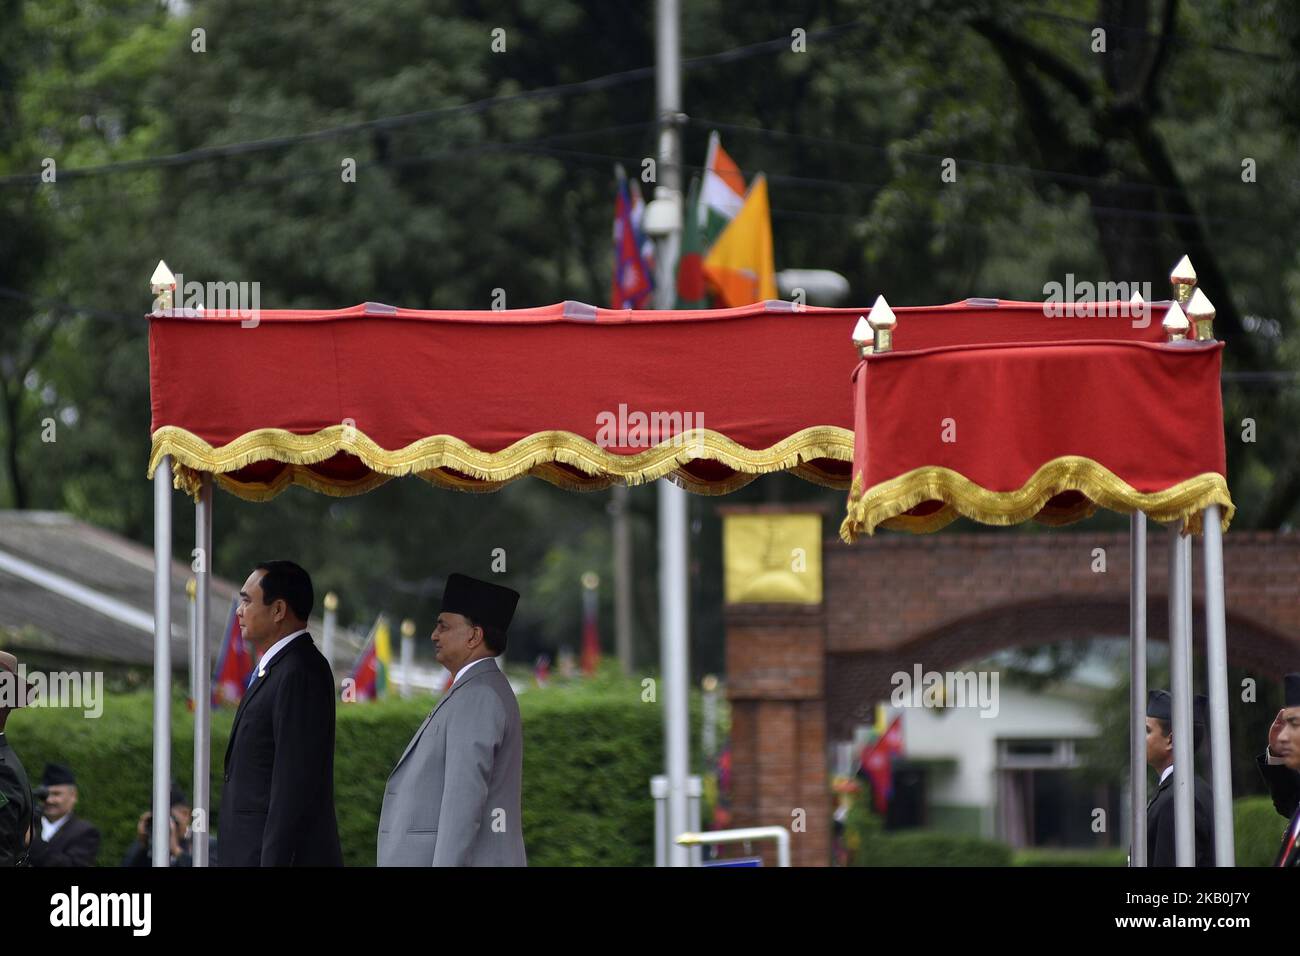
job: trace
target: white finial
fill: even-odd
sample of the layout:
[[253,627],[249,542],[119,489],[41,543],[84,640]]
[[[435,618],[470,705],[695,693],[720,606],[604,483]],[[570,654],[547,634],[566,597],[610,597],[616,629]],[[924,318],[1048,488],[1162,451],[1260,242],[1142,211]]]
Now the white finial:
[[1170,305],[1162,322],[1162,327],[1171,342],[1185,338],[1190,325],[1189,321],[1180,305],[1176,301]]
[[155,287],[154,291],[161,291],[158,287],[165,287],[174,289],[176,285],[176,281],[175,277],[164,261],[160,259],[151,277],[151,286]]

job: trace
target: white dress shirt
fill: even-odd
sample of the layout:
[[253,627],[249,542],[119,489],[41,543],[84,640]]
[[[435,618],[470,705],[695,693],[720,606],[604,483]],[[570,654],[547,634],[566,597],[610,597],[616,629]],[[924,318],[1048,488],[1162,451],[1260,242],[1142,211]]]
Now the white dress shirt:
[[495,658],[488,657],[490,658],[480,658],[465,665],[459,669],[453,681],[453,685],[458,682],[461,676],[466,673],[466,671],[475,665],[484,661],[490,661],[495,663]]
[[54,823],[42,816],[41,820],[42,836],[42,841],[48,844],[70,818],[70,814],[66,814]]
[[1169,775],[1173,773],[1173,764],[1171,763],[1162,773],[1159,782],[1161,785]]
[[259,678],[265,676],[267,666],[274,656],[285,646],[295,638],[307,632],[308,628],[302,628],[282,638],[270,647],[260,660],[257,667],[257,674]]

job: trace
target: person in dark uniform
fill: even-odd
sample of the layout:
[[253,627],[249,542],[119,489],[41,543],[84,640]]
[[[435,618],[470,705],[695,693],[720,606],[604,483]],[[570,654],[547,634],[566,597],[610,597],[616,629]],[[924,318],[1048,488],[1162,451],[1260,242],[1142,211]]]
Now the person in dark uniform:
[[[1285,761],[1287,768],[1300,773],[1300,673],[1290,673],[1284,677],[1284,707],[1280,715],[1282,725],[1276,736],[1279,754]],[[1300,806],[1293,811],[1274,865],[1280,867],[1300,868]],[[1273,802],[1278,806],[1276,795]]]
[[[1147,762],[1159,775],[1159,784],[1147,805],[1147,851],[1148,865],[1154,867],[1175,867],[1175,817],[1173,775],[1172,697],[1166,690],[1154,690],[1149,693],[1146,724]],[[1199,867],[1214,867],[1214,835],[1212,791],[1204,779],[1194,776],[1194,813],[1195,865]],[[1199,747],[1205,730],[1207,714],[1207,699],[1198,695],[1194,703],[1193,752]]]
[[[170,795],[170,867],[194,867],[192,853],[194,834],[191,828],[192,808],[185,792],[174,783]],[[137,829],[137,840],[129,847],[121,865],[130,868],[152,867],[152,811],[145,811],[139,818]],[[208,866],[218,866],[216,838],[208,835]]]
[[306,630],[315,595],[307,572],[290,561],[272,561],[257,565],[244,584],[236,612],[242,634],[261,655],[233,721],[225,758],[219,830],[222,866],[342,866],[334,800],[335,688],[332,670]]
[[[1282,752],[1279,738],[1286,724],[1286,706],[1278,712],[1270,728],[1265,752],[1257,756],[1257,765],[1269,791],[1276,811],[1289,820],[1300,806],[1300,772],[1288,765]],[[1299,677],[1295,674],[1289,674],[1284,680],[1284,692],[1288,692],[1289,682]]]
[[75,816],[73,812],[78,799],[78,790],[75,776],[69,767],[59,764],[48,763],[44,768],[41,784],[45,795],[43,799],[38,832],[34,832],[30,852],[30,864],[35,867],[70,867],[95,866],[100,843],[100,833],[92,824]]
[[8,741],[6,731],[7,720],[12,710],[24,705],[26,698],[25,682],[19,680],[16,657],[9,653],[0,651],[0,868],[22,865],[26,862],[33,819],[33,803],[26,771]]

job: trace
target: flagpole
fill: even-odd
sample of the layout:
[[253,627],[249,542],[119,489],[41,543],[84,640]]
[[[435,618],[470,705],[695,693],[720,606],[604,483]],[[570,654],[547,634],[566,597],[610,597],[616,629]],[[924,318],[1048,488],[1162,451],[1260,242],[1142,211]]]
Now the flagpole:
[[[658,480],[660,568],[660,631],[661,679],[664,703],[666,776],[668,780],[667,816],[670,835],[667,859],[669,866],[688,867],[690,854],[676,839],[688,830],[689,715],[688,620],[688,511],[685,491],[665,478]],[[656,0],[656,93],[659,128],[655,204],[667,210],[669,222],[657,234],[655,298],[658,309],[671,309],[674,303],[675,271],[681,233],[680,111],[681,107],[679,5],[677,0]]]

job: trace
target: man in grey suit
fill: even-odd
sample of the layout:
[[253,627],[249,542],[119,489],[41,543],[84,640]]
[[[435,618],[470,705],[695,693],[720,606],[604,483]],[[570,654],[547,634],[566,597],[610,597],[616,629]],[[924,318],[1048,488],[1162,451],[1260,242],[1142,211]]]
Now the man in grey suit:
[[437,660],[455,675],[454,681],[416,733],[388,779],[379,824],[377,856],[378,866],[526,866],[521,824],[522,726],[516,697],[494,658],[506,649],[506,634],[520,595],[514,590],[454,573],[448,579],[432,639]]

